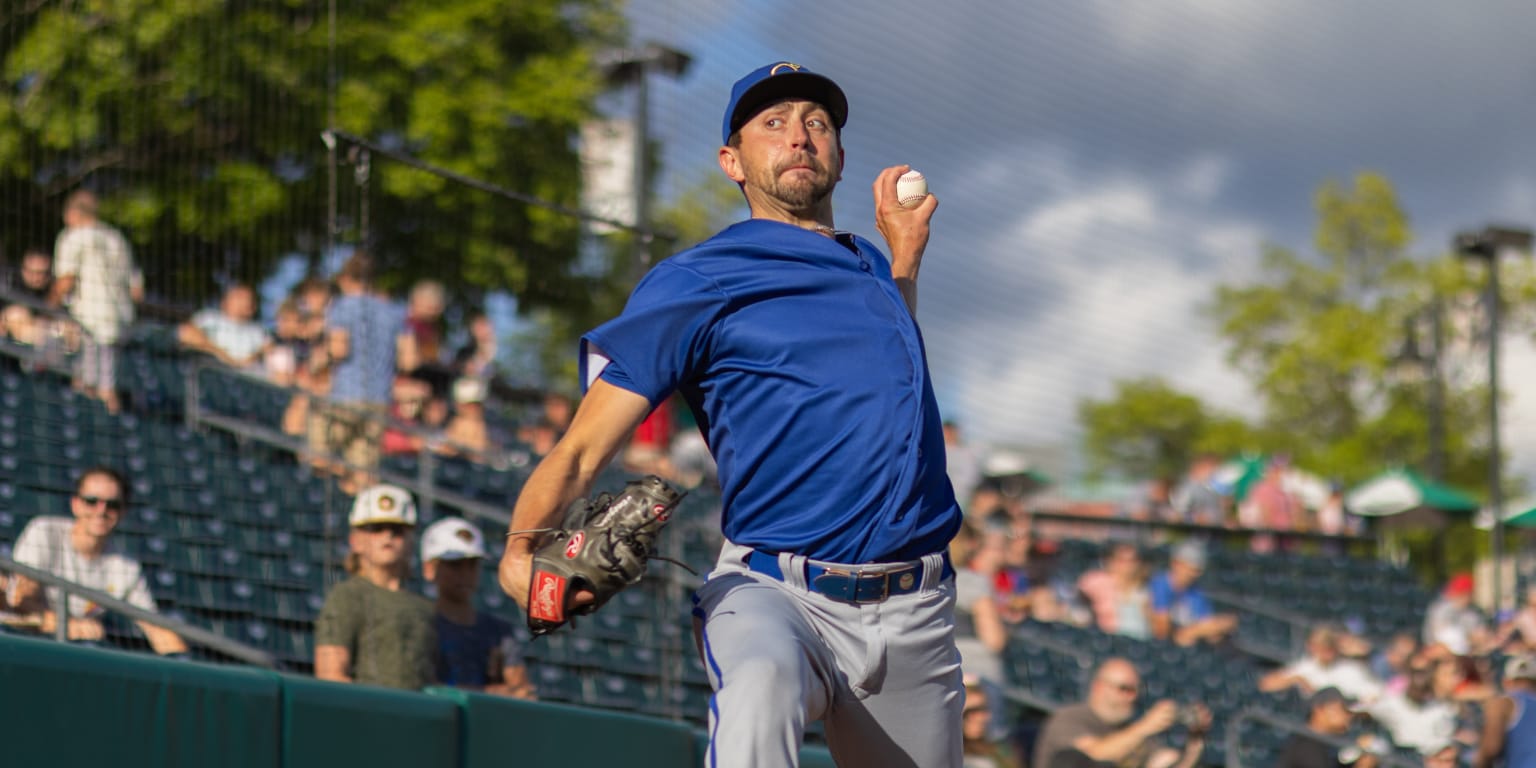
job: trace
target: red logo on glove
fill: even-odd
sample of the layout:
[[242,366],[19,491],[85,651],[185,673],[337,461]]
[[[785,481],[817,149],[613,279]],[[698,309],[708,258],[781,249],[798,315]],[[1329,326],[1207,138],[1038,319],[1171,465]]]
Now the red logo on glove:
[[551,622],[564,622],[564,597],[566,589],[566,579],[547,572],[537,572],[531,590],[531,597],[528,611],[530,616],[536,619]]
[[564,556],[568,559],[574,559],[581,552],[585,539],[585,535],[584,531],[576,531],[568,543],[564,551]]
[[658,521],[665,522],[670,518],[670,512],[666,506],[657,504],[654,508],[653,511],[656,515]]

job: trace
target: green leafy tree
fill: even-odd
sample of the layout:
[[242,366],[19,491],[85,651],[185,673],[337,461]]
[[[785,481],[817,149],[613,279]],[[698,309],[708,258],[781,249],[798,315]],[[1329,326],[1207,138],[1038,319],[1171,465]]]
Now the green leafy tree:
[[584,332],[615,316],[622,310],[638,274],[675,252],[707,239],[744,212],[744,200],[739,189],[719,172],[709,172],[686,184],[676,198],[659,204],[652,213],[653,227],[668,236],[655,238],[644,251],[645,262],[637,263],[637,251],[632,235],[612,235],[599,244],[598,253],[603,261],[602,278],[593,280],[586,301],[570,304],[558,311],[547,310],[536,313],[533,332],[518,343],[536,348],[541,367],[550,383],[559,388],[577,382],[577,341]]
[[[1277,247],[1268,247],[1253,281],[1219,286],[1209,311],[1230,346],[1230,360],[1250,377],[1264,404],[1265,450],[1288,452],[1308,469],[1358,482],[1389,464],[1423,466],[1428,452],[1431,387],[1437,378],[1443,388],[1447,479],[1470,488],[1480,488],[1486,469],[1486,445],[1480,425],[1486,423],[1486,369],[1481,360],[1483,341],[1476,335],[1484,325],[1478,295],[1484,271],[1451,255],[1416,260],[1407,253],[1413,236],[1391,183],[1378,174],[1361,173],[1347,186],[1331,181],[1321,187],[1315,200],[1318,223],[1314,239],[1316,253],[1308,255]],[[1410,328],[1423,335],[1430,310],[1441,313],[1442,343],[1440,368],[1426,376],[1403,365],[1400,355]],[[1507,296],[1523,302],[1530,288],[1524,273]]]
[[108,0],[58,2],[7,3],[0,13],[0,75],[8,97],[0,102],[0,199],[8,211],[7,248],[19,248],[17,241],[46,242],[56,230],[62,196],[84,184],[102,194],[106,217],[126,230],[155,290],[181,300],[201,300],[217,271],[252,281],[265,275],[274,259],[297,252],[318,260],[331,238],[367,246],[382,260],[393,288],[430,274],[462,296],[508,289],[528,308],[585,300],[588,280],[569,267],[576,258],[579,224],[568,216],[495,197],[377,156],[367,157],[340,145],[337,231],[330,231],[330,162],[321,138],[333,108],[338,128],[454,171],[576,208],[581,177],[573,139],[601,86],[591,53],[622,38],[619,5],[611,0],[368,0],[335,3],[334,48],[326,3],[298,0],[263,2]]
[[1237,417],[1213,411],[1194,396],[1177,390],[1156,377],[1116,381],[1114,394],[1105,400],[1084,400],[1079,403],[1079,422],[1084,430],[1085,447],[1094,473],[1112,473],[1131,478],[1153,478],[1171,481],[1180,476],[1196,456],[1206,453],[1228,454],[1249,450],[1256,439],[1250,427]]

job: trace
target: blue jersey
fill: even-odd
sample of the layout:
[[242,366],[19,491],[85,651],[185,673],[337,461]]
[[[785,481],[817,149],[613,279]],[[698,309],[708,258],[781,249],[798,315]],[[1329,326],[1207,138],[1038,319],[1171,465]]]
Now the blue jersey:
[[941,423],[919,330],[896,286],[887,259],[867,240],[843,233],[835,240],[797,226],[751,219],[655,266],[637,286],[622,314],[583,337],[583,382],[591,382],[593,360],[605,365],[600,378],[659,404],[679,390],[691,407],[717,461],[724,505],[723,528],[729,540],[768,552],[789,552],[831,562],[861,563],[909,560],[943,550],[959,526],[960,512],[946,473]]
[[1515,703],[1514,715],[1507,730],[1503,757],[1507,768],[1530,768],[1536,765],[1536,710],[1536,696],[1526,691],[1513,691],[1509,694]]

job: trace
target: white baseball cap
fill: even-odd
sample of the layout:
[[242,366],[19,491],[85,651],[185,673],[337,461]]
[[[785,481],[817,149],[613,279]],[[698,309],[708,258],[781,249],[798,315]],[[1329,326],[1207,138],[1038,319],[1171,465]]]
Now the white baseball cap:
[[417,523],[417,512],[415,503],[410,493],[404,489],[390,484],[379,484],[367,488],[356,497],[349,518],[349,525],[354,527],[372,523],[393,523],[409,525],[414,527]]
[[482,533],[472,524],[461,518],[455,517],[447,517],[436,522],[426,528],[422,535],[421,558],[424,563],[436,560],[459,560],[475,558],[483,559],[487,556]]

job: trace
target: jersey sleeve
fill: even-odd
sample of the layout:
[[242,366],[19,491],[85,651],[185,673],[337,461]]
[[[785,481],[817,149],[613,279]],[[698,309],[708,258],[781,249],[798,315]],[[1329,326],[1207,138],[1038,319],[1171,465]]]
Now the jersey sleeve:
[[659,405],[677,386],[699,371],[708,350],[715,324],[726,304],[726,295],[713,281],[690,268],[663,262],[650,271],[635,289],[622,314],[584,335],[581,342],[580,363],[584,390],[598,379],[646,397],[653,406]]

